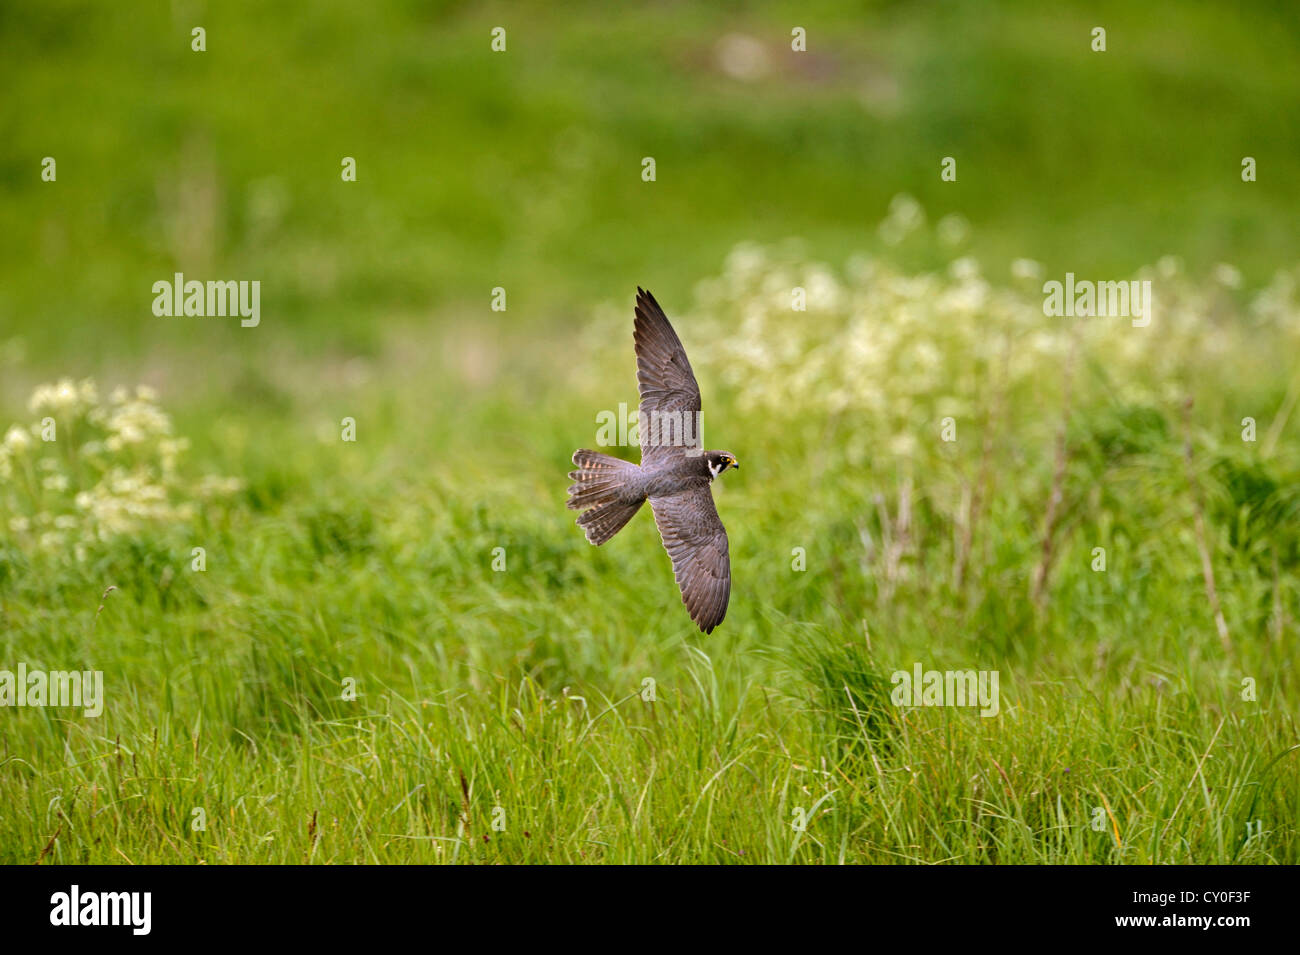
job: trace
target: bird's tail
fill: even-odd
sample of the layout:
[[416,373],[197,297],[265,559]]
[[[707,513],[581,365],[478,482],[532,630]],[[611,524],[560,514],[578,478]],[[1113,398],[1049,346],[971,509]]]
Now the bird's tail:
[[575,482],[568,490],[567,508],[585,511],[577,520],[591,544],[600,545],[612,538],[637,512],[644,501],[644,497],[634,503],[627,503],[626,486],[639,469],[637,465],[602,453],[581,449],[573,454],[573,463],[579,468],[568,475]]

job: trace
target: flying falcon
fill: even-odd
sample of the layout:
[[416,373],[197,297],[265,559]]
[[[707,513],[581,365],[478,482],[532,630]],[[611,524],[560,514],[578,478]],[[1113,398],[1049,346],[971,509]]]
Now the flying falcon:
[[576,520],[591,544],[600,545],[611,539],[649,499],[663,544],[672,561],[676,581],[691,619],[707,635],[725,618],[731,585],[728,539],[711,494],[710,485],[723,471],[740,466],[733,454],[723,451],[702,451],[700,440],[701,393],[681,342],[652,294],[639,288],[635,309],[634,336],[639,394],[640,465],[586,449],[575,451],[567,507],[585,512]]

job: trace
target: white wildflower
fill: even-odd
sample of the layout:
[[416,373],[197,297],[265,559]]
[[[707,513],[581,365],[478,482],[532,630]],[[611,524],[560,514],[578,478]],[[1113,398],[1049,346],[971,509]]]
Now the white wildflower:
[[1226,287],[1236,289],[1240,287],[1242,279],[1240,271],[1230,264],[1224,263],[1220,263],[1215,265],[1212,271],[1213,278],[1220,284]]
[[54,401],[55,410],[68,410],[76,407],[79,399],[77,388],[70,379],[64,379],[59,382],[55,392]]
[[40,385],[34,391],[28,403],[28,409],[33,415],[46,410],[53,410],[57,393],[54,385]]
[[1017,258],[1012,261],[1010,269],[1013,278],[1024,281],[1037,281],[1043,277],[1043,268],[1042,264],[1034,260],[1026,258]]
[[970,233],[969,222],[963,217],[957,214],[951,214],[944,217],[937,223],[936,230],[940,241],[949,246],[957,246],[965,242]]
[[32,439],[26,430],[16,425],[12,425],[6,433],[4,441],[6,447],[11,453],[15,453],[23,451],[30,447],[32,443]]
[[949,267],[949,274],[958,281],[965,281],[978,278],[980,274],[980,269],[977,261],[972,257],[967,256],[954,260]]
[[896,194],[891,201],[889,211],[890,217],[894,219],[908,231],[916,228],[923,224],[925,220],[924,210],[919,202],[913,197],[907,194]]

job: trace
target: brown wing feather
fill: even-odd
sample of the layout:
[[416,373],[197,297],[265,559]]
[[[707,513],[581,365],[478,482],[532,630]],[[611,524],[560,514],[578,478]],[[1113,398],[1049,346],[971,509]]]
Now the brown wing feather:
[[639,409],[644,420],[663,421],[665,415],[679,414],[683,416],[689,440],[676,444],[656,442],[652,434],[641,434],[642,465],[684,456],[686,448],[699,448],[698,414],[701,409],[700,391],[683,346],[661,308],[650,293],[638,288],[634,327],[634,343],[637,360],[637,374],[640,399]]
[[707,634],[723,621],[728,606],[731,582],[728,541],[725,529],[719,517],[709,487],[704,486],[663,497],[651,497],[650,501],[662,541],[671,558],[677,583],[690,616],[700,630]]

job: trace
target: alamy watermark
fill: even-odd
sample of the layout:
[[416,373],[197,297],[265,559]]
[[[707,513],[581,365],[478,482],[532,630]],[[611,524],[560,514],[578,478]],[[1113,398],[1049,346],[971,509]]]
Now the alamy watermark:
[[970,707],[979,706],[981,717],[995,717],[1000,710],[999,671],[951,670],[926,670],[920,662],[914,664],[912,671],[900,670],[892,672],[891,681],[895,686],[891,693],[891,702],[897,706],[939,706]]
[[688,454],[701,454],[703,448],[702,425],[702,413],[683,410],[643,412],[629,409],[625,403],[620,403],[617,411],[604,410],[596,415],[597,432],[596,441],[599,446],[631,446],[641,444],[647,447],[685,447]]
[[260,280],[207,281],[185,280],[182,272],[174,273],[173,281],[161,280],[153,283],[152,290],[155,296],[152,308],[154,315],[161,317],[179,317],[184,316],[213,317],[240,316],[242,327],[256,327],[260,322]]
[[1067,272],[1065,282],[1050,280],[1043,285],[1044,300],[1043,309],[1044,315],[1054,317],[1130,317],[1134,327],[1144,327],[1150,324],[1152,316],[1152,293],[1150,280],[1113,281],[1094,282],[1089,280],[1076,281],[1073,272]]
[[80,707],[86,717],[94,718],[103,714],[103,671],[47,671],[28,668],[25,663],[19,663],[16,672],[0,668],[0,707]]
[[81,890],[79,885],[72,884],[68,892],[56,892],[50,896],[51,910],[49,918],[51,926],[119,926],[130,927],[134,935],[149,935],[151,930],[151,891],[98,892]]

